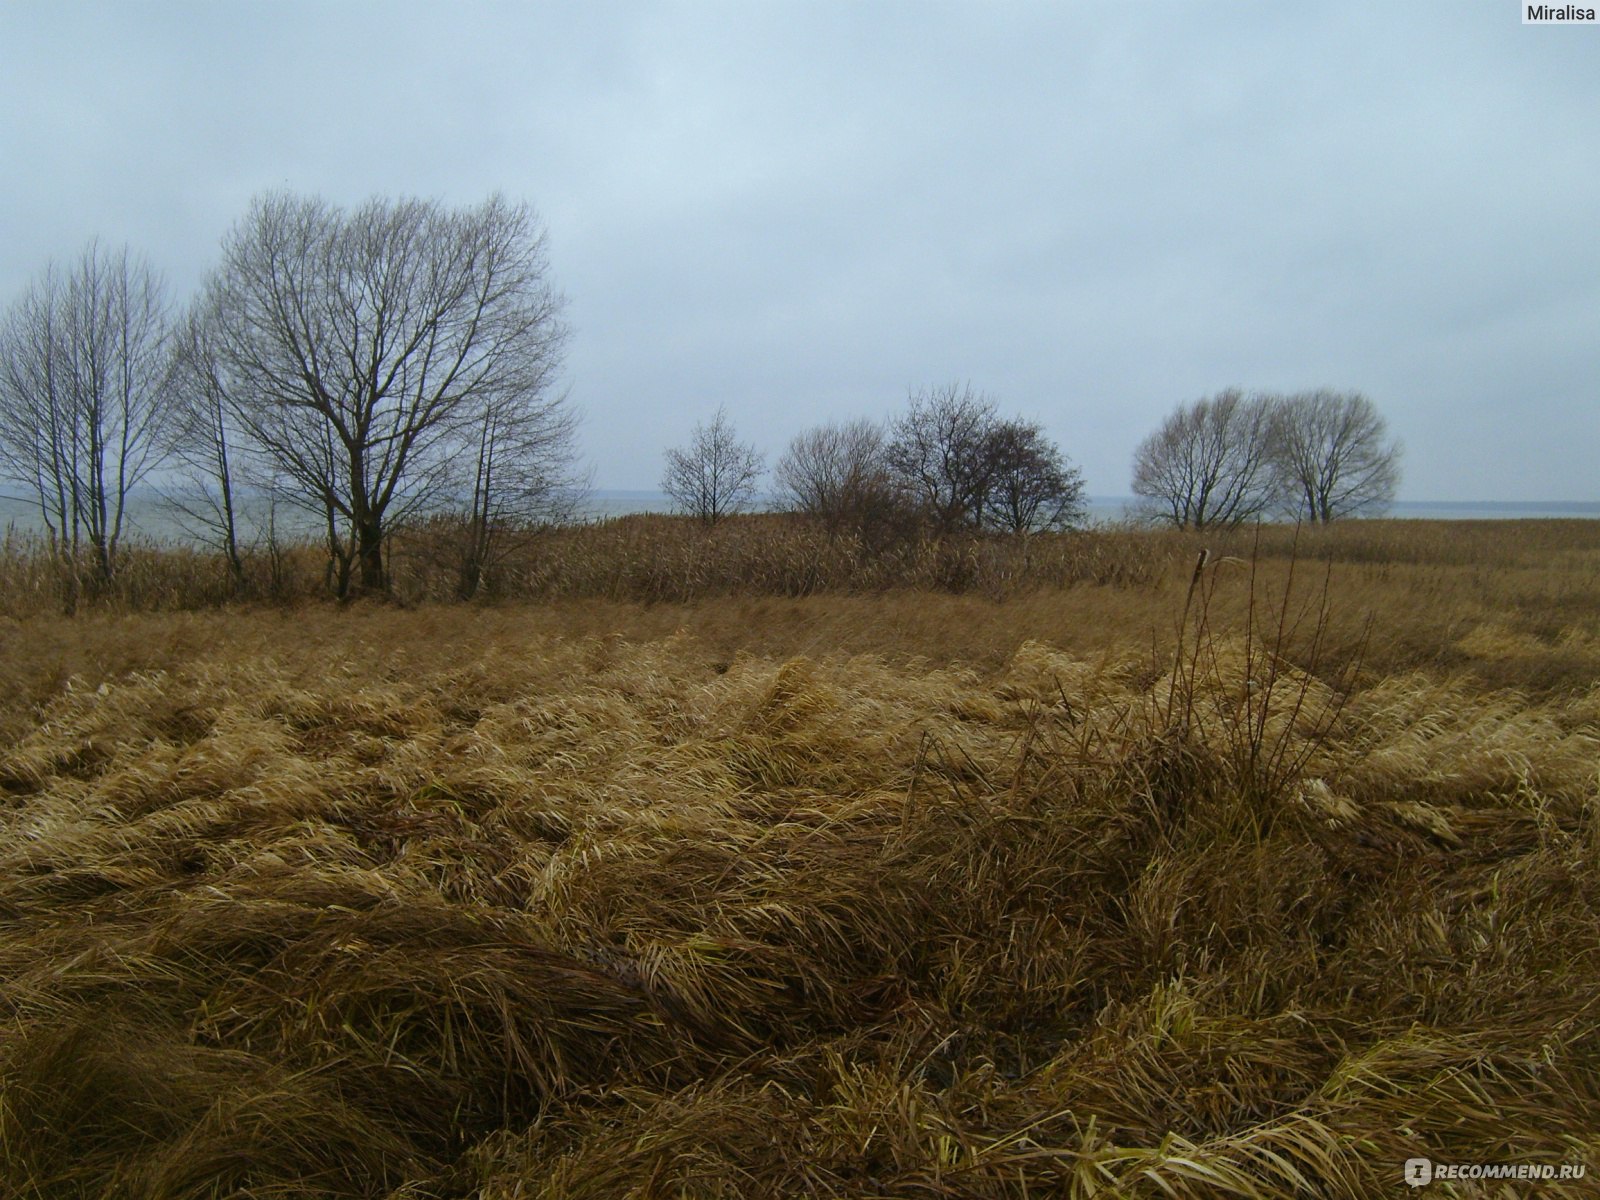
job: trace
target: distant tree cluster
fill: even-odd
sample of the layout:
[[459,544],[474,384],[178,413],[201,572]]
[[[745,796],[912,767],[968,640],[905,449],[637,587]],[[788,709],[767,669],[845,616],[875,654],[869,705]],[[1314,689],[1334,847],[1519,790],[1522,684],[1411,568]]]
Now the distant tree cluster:
[[470,595],[510,529],[553,513],[574,487],[575,416],[556,387],[566,336],[559,297],[549,284],[544,233],[530,210],[495,197],[475,207],[454,208],[430,201],[377,199],[349,212],[315,198],[278,192],[260,197],[229,234],[200,295],[179,312],[149,264],[93,245],[69,268],[50,267],[9,311],[0,327],[0,473],[28,489],[54,552],[67,564],[91,563],[90,581],[108,582],[116,571],[131,489],[166,467],[171,501],[190,527],[220,547],[241,586],[242,497],[247,494],[309,514],[324,531],[330,588],[341,597],[387,590],[386,545],[392,531],[419,518],[451,515],[464,529],[457,542],[462,595]]
[[[863,419],[814,426],[796,435],[773,468],[779,506],[815,520],[833,534],[851,531],[873,535],[915,528],[939,535],[988,530],[1019,534],[1078,525],[1086,515],[1083,478],[1035,422],[1000,416],[996,404],[967,385],[952,384],[912,393],[906,409],[883,426]],[[680,509],[710,524],[748,504],[762,473],[763,456],[739,440],[722,410],[711,425],[697,428],[688,446],[668,451],[663,489]]]
[[1399,481],[1400,444],[1389,438],[1384,418],[1365,395],[1324,390],[1286,395],[1246,394],[1234,389],[1178,407],[1135,451],[1132,488],[1153,515],[1181,529],[1227,528],[1277,513],[1317,524],[1382,511],[1394,501]]
[[1080,523],[1086,512],[1083,478],[1035,422],[1000,416],[995,402],[965,386],[949,385],[913,394],[906,410],[890,422],[884,454],[890,477],[940,534],[981,528],[1017,533],[1064,528]]

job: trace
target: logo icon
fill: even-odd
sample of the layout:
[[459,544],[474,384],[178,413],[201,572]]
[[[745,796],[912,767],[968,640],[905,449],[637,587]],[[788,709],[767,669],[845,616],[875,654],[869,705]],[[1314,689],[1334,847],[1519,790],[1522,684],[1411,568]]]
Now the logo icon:
[[1405,1162],[1404,1173],[1405,1183],[1414,1188],[1419,1188],[1431,1183],[1433,1176],[1433,1165],[1430,1159],[1418,1157],[1409,1159]]

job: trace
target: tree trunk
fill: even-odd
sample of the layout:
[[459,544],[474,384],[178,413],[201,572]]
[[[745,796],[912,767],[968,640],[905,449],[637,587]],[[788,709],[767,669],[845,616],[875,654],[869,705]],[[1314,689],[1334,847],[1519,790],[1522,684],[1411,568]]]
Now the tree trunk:
[[480,587],[482,575],[482,564],[480,559],[470,551],[460,567],[457,589],[457,598],[463,602],[472,600]]
[[91,536],[91,545],[93,566],[92,587],[96,596],[102,596],[109,592],[114,577],[115,567],[114,553],[109,543],[103,535],[97,533]]
[[379,595],[388,591],[383,553],[383,533],[381,524],[376,518],[368,518],[359,522],[356,527],[356,553],[358,569],[358,592],[364,595]]
[[476,512],[468,520],[464,534],[457,581],[457,598],[462,601],[469,601],[474,598],[482,585],[484,570],[489,561],[491,542],[494,532],[490,519],[485,512]]

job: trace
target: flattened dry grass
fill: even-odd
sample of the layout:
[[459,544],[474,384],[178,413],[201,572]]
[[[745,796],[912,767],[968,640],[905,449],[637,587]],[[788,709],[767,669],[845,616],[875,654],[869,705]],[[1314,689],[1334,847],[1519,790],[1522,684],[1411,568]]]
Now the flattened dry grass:
[[[1497,584],[1463,587],[1480,565],[1383,559],[1348,541],[1325,598],[1303,563],[1287,607],[1285,549],[1262,539],[1254,571],[1229,545],[1195,578],[1178,545],[1158,579],[989,598],[941,593],[519,608],[383,608],[32,618],[0,629],[0,659],[16,683],[0,714],[0,1192],[25,1197],[709,1197],[1366,1196],[1395,1192],[1404,1159],[1600,1164],[1600,590],[1582,553],[1552,567],[1508,551]],[[1494,674],[1556,658],[1547,682],[1512,690]],[[1558,629],[1536,597],[1563,597]],[[1540,1193],[1584,1196],[1586,1180]]]

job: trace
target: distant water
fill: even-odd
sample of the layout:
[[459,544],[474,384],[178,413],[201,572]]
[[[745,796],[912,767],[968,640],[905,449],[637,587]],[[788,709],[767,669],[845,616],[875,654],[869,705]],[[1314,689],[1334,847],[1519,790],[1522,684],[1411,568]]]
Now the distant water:
[[[1518,501],[1407,501],[1395,503],[1385,516],[1403,519],[1429,519],[1462,520],[1562,518],[1600,519],[1600,502]],[[582,511],[591,520],[635,513],[672,511],[671,501],[664,493],[640,490],[595,490]],[[1097,523],[1114,522],[1126,519],[1135,514],[1137,502],[1133,497],[1100,496],[1088,498],[1089,520]]]
[[[1385,515],[1411,520],[1522,520],[1539,517],[1577,517],[1600,521],[1600,502],[1540,501],[1400,501]],[[598,490],[591,494],[583,512],[588,518],[623,517],[631,512],[672,512],[672,503],[662,491],[612,491]],[[1132,496],[1090,496],[1090,519],[1094,522],[1117,522],[1133,515],[1137,505]]]
[[1397,502],[1388,515],[1398,518],[1419,519],[1521,519],[1556,518],[1600,519],[1600,502],[1557,502],[1428,501],[1424,502]]
[[[672,501],[663,492],[643,490],[595,490],[581,508],[581,516],[586,519],[595,520],[640,513],[669,513],[673,511]],[[1122,520],[1126,515],[1132,502],[1131,498],[1090,498],[1089,505],[1091,520],[1099,522]],[[759,509],[773,507],[772,497],[760,497],[754,507]]]
[[[1467,520],[1561,518],[1600,519],[1600,502],[1520,501],[1406,501],[1396,503],[1386,515],[1404,519],[1440,519]],[[663,492],[647,490],[596,489],[588,497],[577,514],[584,520],[600,520],[629,514],[672,512],[672,503]],[[149,494],[135,501],[128,515],[135,534],[162,540],[186,540],[185,531],[159,499]],[[10,528],[25,534],[42,530],[37,508],[19,499],[14,490],[0,495],[0,532]],[[1133,497],[1090,497],[1089,516],[1093,523],[1115,522],[1128,518],[1136,510]],[[296,529],[314,532],[313,524],[304,514],[279,509],[279,529],[291,537]]]

